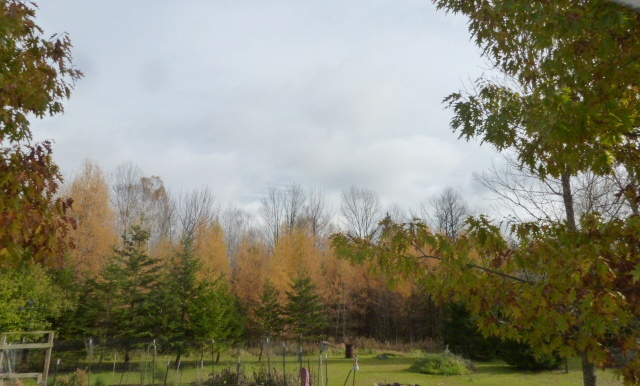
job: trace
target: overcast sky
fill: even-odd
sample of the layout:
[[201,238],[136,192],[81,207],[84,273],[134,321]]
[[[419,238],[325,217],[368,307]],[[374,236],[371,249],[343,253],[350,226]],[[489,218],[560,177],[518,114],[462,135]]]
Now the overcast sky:
[[39,2],[38,21],[47,34],[65,31],[71,35],[76,66],[86,74],[66,105],[66,114],[33,123],[36,139],[54,138],[54,157],[67,177],[78,171],[86,157],[96,162],[108,173],[123,162],[134,162],[148,175],[160,176],[172,192],[209,186],[220,203],[255,209],[269,187],[293,183],[324,188],[334,200],[351,185],[377,190],[383,200],[409,210],[450,185],[472,204],[481,204],[485,191],[472,178],[472,172],[486,170],[495,154],[489,147],[460,140],[449,130],[450,111],[444,110],[443,97],[470,84],[486,67],[468,34],[465,19],[436,10],[428,0],[365,0],[333,1],[284,0],[199,0],[177,1],[153,0],[48,0]]

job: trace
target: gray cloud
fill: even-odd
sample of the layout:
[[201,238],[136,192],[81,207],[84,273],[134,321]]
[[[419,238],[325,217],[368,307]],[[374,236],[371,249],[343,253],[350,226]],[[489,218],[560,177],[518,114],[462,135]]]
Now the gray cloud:
[[123,1],[95,2],[71,1],[41,3],[38,19],[47,33],[65,31],[71,33],[77,65],[87,74],[66,106],[67,114],[35,123],[36,138],[55,138],[55,158],[68,175],[80,167],[83,158],[91,158],[108,170],[125,161],[134,161],[149,175],[158,175],[174,190],[209,185],[223,204],[233,202],[251,209],[269,186],[293,182],[325,187],[333,198],[352,183],[377,190],[384,199],[408,208],[449,185],[477,201],[483,194],[470,179],[472,171],[482,170],[488,163],[493,151],[458,141],[448,128],[450,112],[443,110],[442,98],[464,86],[462,80],[475,77],[481,72],[479,54],[469,41],[464,19],[439,13],[428,2],[379,0],[344,2],[256,1]]

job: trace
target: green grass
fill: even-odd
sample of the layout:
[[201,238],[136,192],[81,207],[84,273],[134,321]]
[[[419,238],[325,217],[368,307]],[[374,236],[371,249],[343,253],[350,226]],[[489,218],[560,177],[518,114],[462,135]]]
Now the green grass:
[[[419,353],[403,354],[396,353],[385,359],[379,359],[373,354],[359,356],[359,369],[355,374],[355,383],[353,376],[353,360],[344,358],[338,354],[330,355],[328,363],[328,386],[370,386],[376,383],[396,383],[445,386],[470,385],[502,386],[523,385],[551,385],[564,386],[583,385],[579,359],[570,360],[568,374],[564,370],[535,373],[515,371],[500,361],[486,362],[473,362],[476,372],[469,375],[443,376],[421,374],[408,370],[420,357]],[[168,386],[180,383],[185,385],[196,379],[204,379],[211,373],[212,367],[208,361],[203,369],[195,368],[197,361],[185,362],[180,372],[173,369],[166,370],[167,357],[160,357],[157,362],[155,383],[163,385],[166,377]],[[140,384],[144,376],[144,363],[137,365],[137,371],[124,373],[109,371],[91,371],[90,382],[93,386],[99,378],[106,385]],[[621,381],[615,378],[613,370],[598,370],[598,386],[622,385]],[[254,356],[241,358],[240,368],[248,375],[262,366],[266,366],[266,360],[259,364]],[[236,370],[238,359],[229,357],[222,360],[212,369],[217,373],[228,367]],[[318,356],[304,357],[303,366],[310,368],[313,376],[318,376]],[[286,374],[297,374],[300,368],[295,356],[286,357]],[[282,375],[282,357],[271,356],[271,367]],[[146,385],[151,383],[151,364],[147,364]],[[320,385],[316,378],[313,384]],[[58,380],[65,376],[58,374]]]

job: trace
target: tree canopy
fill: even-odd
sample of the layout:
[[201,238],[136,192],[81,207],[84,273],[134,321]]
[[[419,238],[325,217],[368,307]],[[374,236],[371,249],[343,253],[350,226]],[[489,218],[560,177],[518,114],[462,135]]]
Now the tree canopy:
[[48,38],[43,37],[43,31],[35,22],[35,4],[29,1],[3,1],[0,5],[0,97],[0,201],[0,266],[17,266],[25,262],[58,263],[62,262],[62,253],[66,246],[64,239],[69,223],[65,215],[70,202],[55,197],[61,177],[57,167],[51,159],[51,144],[47,142],[40,144],[29,144],[32,134],[29,125],[30,116],[42,117],[63,112],[62,102],[70,96],[75,81],[83,75],[72,66],[71,43],[67,34],[55,34]]

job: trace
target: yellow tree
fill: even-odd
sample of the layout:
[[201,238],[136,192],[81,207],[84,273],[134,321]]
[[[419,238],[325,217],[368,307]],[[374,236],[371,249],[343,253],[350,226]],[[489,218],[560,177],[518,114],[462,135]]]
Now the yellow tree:
[[218,221],[213,221],[199,224],[196,230],[195,243],[195,254],[200,257],[201,264],[199,277],[215,280],[222,275],[229,280],[231,271],[223,229]]
[[115,214],[110,206],[109,186],[102,170],[98,165],[89,160],[85,160],[82,169],[63,190],[62,195],[72,197],[74,204],[68,214],[76,220],[76,229],[71,231],[70,235],[75,245],[75,249],[70,252],[71,260],[80,272],[84,274],[93,275],[100,272],[105,263],[107,257],[112,251],[112,247],[117,241],[117,236],[115,230]]
[[290,289],[291,281],[302,274],[307,274],[316,284],[321,278],[322,264],[324,260],[324,256],[323,252],[317,248],[314,236],[305,230],[299,227],[295,227],[285,234],[281,235],[275,247],[273,254],[269,259],[268,274],[272,281],[276,289],[282,293]]
[[256,289],[261,287],[264,282],[267,274],[267,261],[268,259],[267,246],[259,241],[257,237],[252,237],[252,233],[247,233],[236,247],[232,278],[233,291],[240,301],[245,307],[252,304],[256,304],[259,300],[260,295]]

